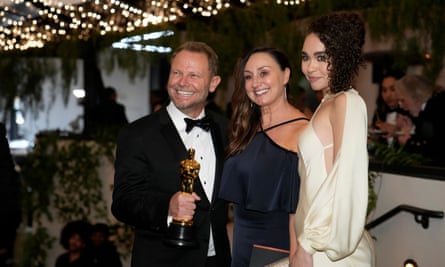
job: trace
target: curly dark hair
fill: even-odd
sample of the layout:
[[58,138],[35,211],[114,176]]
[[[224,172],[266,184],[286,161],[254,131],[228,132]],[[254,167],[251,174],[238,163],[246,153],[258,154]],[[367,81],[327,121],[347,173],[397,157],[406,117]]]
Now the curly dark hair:
[[362,49],[365,40],[365,31],[364,22],[358,14],[351,12],[337,12],[322,16],[311,23],[308,30],[308,34],[312,33],[316,34],[325,47],[328,58],[329,82],[330,92],[335,93],[349,89],[354,78],[358,73],[359,66],[363,64]]
[[67,223],[62,229],[60,237],[60,243],[64,248],[68,250],[69,248],[69,241],[71,237],[75,234],[78,234],[85,244],[88,245],[90,242],[90,237],[92,228],[91,224],[85,221],[77,220],[79,221],[72,221]]
[[[290,72],[289,81],[292,76],[292,69],[288,58],[285,53],[276,48],[270,47],[256,47],[248,52],[242,59],[238,61],[234,71],[235,83],[235,89],[232,98],[232,103],[233,111],[231,117],[229,137],[229,144],[227,148],[227,156],[229,157],[243,151],[252,140],[256,133],[260,129],[261,119],[261,111],[248,97],[245,89],[244,68],[251,56],[257,53],[265,53],[270,55],[277,63],[283,71],[287,68]],[[289,90],[289,85],[287,85],[286,90]]]

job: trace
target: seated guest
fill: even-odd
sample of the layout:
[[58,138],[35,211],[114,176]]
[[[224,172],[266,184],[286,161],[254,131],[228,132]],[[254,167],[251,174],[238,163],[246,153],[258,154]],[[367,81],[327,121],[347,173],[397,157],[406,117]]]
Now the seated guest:
[[91,255],[96,267],[122,267],[120,257],[114,244],[110,242],[109,238],[110,234],[108,225],[103,223],[97,223],[92,226],[91,241]]
[[370,126],[371,130],[371,139],[387,144],[392,144],[394,140],[394,136],[399,129],[398,124],[397,126],[398,117],[406,113],[398,107],[398,97],[394,85],[397,80],[403,76],[403,75],[396,72],[389,72],[384,76],[380,85],[379,94],[377,101],[377,108],[375,112]]
[[[400,145],[404,145],[404,149],[408,152],[420,153],[431,161],[426,163],[440,164],[445,162],[445,158],[441,154],[445,149],[445,92],[439,92],[435,91],[436,87],[433,83],[424,77],[419,75],[406,75],[395,83],[395,87],[397,91],[399,100],[399,106],[403,109],[408,111],[412,117],[412,123],[407,120],[403,121],[401,130],[403,134],[397,137]],[[411,132],[414,125],[414,133]]]
[[94,267],[93,259],[88,252],[88,248],[90,237],[91,230],[91,226],[89,223],[81,221],[73,221],[66,224],[63,228],[61,232],[60,241],[61,245],[66,249],[66,252],[58,256],[56,260],[55,267]]

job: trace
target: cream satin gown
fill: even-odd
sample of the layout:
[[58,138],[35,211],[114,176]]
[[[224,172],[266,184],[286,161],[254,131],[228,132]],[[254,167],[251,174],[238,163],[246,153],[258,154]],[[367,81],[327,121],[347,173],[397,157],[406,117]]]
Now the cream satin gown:
[[314,129],[311,122],[299,138],[299,171],[301,178],[300,197],[296,214],[295,227],[298,240],[301,246],[308,252],[313,255],[314,267],[342,266],[365,267],[374,266],[373,242],[364,229],[368,199],[368,169],[367,136],[367,117],[366,106],[363,100],[354,88],[342,93],[346,94],[347,104],[342,146],[337,155],[330,174],[326,170],[324,152],[333,145],[323,146]]

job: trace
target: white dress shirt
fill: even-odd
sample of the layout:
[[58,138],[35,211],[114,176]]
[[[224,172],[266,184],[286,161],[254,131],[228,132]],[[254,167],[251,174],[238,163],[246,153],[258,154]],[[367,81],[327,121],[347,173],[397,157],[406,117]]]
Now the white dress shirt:
[[[213,189],[215,177],[216,159],[212,138],[210,131],[206,131],[199,127],[194,127],[189,133],[185,133],[186,125],[184,118],[197,119],[202,119],[205,115],[204,109],[197,118],[193,118],[189,117],[183,113],[171,102],[167,107],[167,111],[175,126],[187,150],[190,148],[195,148],[195,160],[199,162],[200,165],[199,178],[208,199],[211,203],[213,193]],[[214,256],[215,252],[213,240],[212,231],[210,231],[210,235],[208,256]]]

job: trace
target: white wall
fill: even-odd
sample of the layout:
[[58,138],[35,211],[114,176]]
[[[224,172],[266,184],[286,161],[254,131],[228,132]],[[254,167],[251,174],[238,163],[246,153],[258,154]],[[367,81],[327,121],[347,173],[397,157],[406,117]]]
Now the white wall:
[[[69,94],[68,102],[65,104],[62,98],[62,87],[61,77],[59,76],[54,84],[47,80],[43,85],[43,110],[37,112],[37,114],[29,110],[24,113],[25,123],[19,126],[19,134],[25,139],[31,142],[35,140],[35,135],[41,131],[49,131],[58,130],[79,133],[83,131],[83,116],[84,110],[72,93]],[[148,114],[150,109],[149,100],[149,73],[143,77],[136,78],[132,82],[125,71],[115,69],[112,73],[108,74],[104,72],[102,74],[103,81],[105,86],[112,86],[116,88],[118,95],[118,101],[126,107],[126,113],[127,117],[130,122]],[[83,62],[80,60],[77,61],[77,80],[71,84],[69,90],[71,93],[73,89],[84,89],[84,83]],[[55,64],[60,64],[60,59],[54,59]],[[73,128],[74,122],[77,122],[77,127]]]
[[[445,255],[444,251],[445,243],[445,219],[430,219],[429,228],[425,229],[419,224],[415,222],[414,217],[411,213],[402,212],[370,230],[371,235],[375,237],[376,263],[376,267],[395,266],[402,266],[405,260],[411,258],[415,260],[419,266],[429,266],[433,267],[445,266]],[[375,219],[399,205],[404,204],[431,210],[445,211],[445,181],[440,181],[397,175],[383,173],[382,177],[377,182],[375,188],[378,195],[377,207],[370,217],[370,221]]]
[[147,69],[147,75],[141,78],[135,78],[133,82],[129,78],[127,73],[119,69],[115,68],[113,72],[109,74],[102,72],[102,77],[104,86],[111,86],[115,88],[118,96],[117,101],[125,106],[127,118],[131,122],[150,113],[150,100],[149,87],[150,81],[149,72]]
[[[49,80],[44,82],[42,95],[44,100],[43,110],[37,112],[37,114],[29,110],[24,113],[25,123],[19,126],[19,132],[25,140],[33,141],[36,133],[45,130],[56,130],[71,131],[72,129],[70,123],[83,114],[83,108],[78,103],[76,98],[71,93],[66,106],[63,102],[61,93],[62,91],[61,84],[62,84],[60,76],[56,80],[56,84],[52,84]],[[72,83],[70,87],[70,91],[75,88],[83,88],[83,75],[82,71],[79,71],[76,83]],[[82,66],[81,61],[77,61],[77,67],[82,70]],[[54,59],[56,64],[60,63],[59,59]],[[83,122],[79,120],[82,124],[79,126],[83,127]],[[54,96],[54,101],[51,100]],[[22,106],[25,110],[27,108]]]

